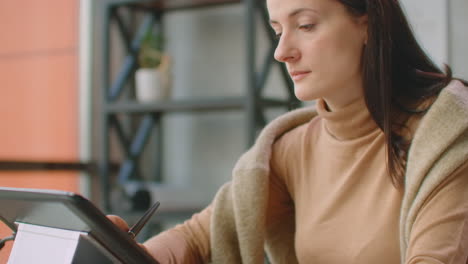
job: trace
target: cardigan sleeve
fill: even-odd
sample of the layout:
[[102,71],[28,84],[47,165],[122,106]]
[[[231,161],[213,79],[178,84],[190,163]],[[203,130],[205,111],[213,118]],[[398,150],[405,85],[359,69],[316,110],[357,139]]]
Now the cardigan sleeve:
[[192,218],[178,225],[151,238],[147,241],[144,244],[152,256],[161,263],[168,264],[181,264],[188,263],[192,264],[199,263],[207,263],[210,259],[210,236],[209,234],[212,210],[212,206],[211,205],[198,213],[193,215]]
[[426,200],[415,220],[411,234],[407,251],[405,263],[410,264],[432,263],[457,264],[467,264],[468,254],[468,163],[467,161],[443,182],[433,192]]
[[266,220],[266,250],[272,264],[273,263],[297,263],[293,243],[294,245],[295,223],[295,217],[294,202],[288,185],[286,181],[287,175],[286,167],[284,165],[287,154],[284,150],[284,146],[281,139],[274,144],[272,156],[270,162],[269,185],[269,195]]
[[269,190],[267,212],[267,225],[276,225],[276,222],[281,222],[283,218],[293,213],[294,206],[289,187],[286,182],[287,174],[286,168],[284,164],[287,157],[287,152],[283,150],[285,149],[283,140],[279,139],[273,146],[273,149],[270,161],[269,186]]

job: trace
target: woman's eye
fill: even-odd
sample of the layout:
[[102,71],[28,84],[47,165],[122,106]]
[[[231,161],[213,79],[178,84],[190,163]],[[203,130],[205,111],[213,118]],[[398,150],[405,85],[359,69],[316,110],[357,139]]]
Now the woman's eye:
[[315,24],[303,24],[305,25],[301,25],[300,24],[299,29],[303,30],[308,31],[312,30],[315,26]]

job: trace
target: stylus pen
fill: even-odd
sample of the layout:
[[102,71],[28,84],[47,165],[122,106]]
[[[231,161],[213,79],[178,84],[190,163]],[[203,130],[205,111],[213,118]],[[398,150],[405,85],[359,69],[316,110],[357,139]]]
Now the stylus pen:
[[141,231],[148,221],[156,211],[160,204],[160,203],[158,200],[152,207],[148,209],[142,217],[129,229],[128,234],[134,238],[137,236],[140,231]]

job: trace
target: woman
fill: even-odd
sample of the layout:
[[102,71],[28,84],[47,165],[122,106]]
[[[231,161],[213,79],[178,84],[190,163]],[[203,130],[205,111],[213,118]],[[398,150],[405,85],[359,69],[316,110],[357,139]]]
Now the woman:
[[266,0],[272,27],[280,38],[274,57],[286,65],[295,84],[295,94],[301,101],[317,100],[316,107],[297,110],[280,117],[265,128],[252,148],[240,158],[234,169],[232,181],[220,189],[211,205],[185,223],[152,238],[144,244],[150,253],[162,263],[263,263],[265,248],[271,263],[468,263],[468,91],[466,82],[452,78],[449,68],[445,74],[434,65],[416,42],[397,0]]

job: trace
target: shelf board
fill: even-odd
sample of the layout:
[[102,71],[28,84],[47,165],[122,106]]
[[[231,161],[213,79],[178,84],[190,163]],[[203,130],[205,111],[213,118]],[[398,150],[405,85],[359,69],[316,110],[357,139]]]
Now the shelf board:
[[[165,101],[145,103],[135,102],[137,101],[126,101],[107,104],[106,109],[108,113],[132,113],[136,114],[147,113],[178,112],[197,112],[210,111],[233,110],[241,110],[247,106],[247,102],[246,97],[227,97],[221,98],[204,99],[206,98]],[[288,101],[276,99],[261,99],[261,104],[265,106],[278,107],[283,107],[289,105]]]
[[111,5],[125,5],[132,6],[137,8],[152,9],[162,11],[167,11],[172,10],[193,8],[204,7],[227,4],[241,3],[241,0],[125,0],[119,2],[111,3]]
[[140,181],[130,180],[120,184],[124,191],[131,196],[139,190],[143,189],[150,192],[153,201],[157,200],[162,204],[156,213],[159,215],[164,214],[171,217],[182,216],[190,217],[194,213],[201,210],[206,207],[211,199],[206,200],[205,196],[200,194],[200,190],[195,189],[191,186],[185,185],[174,185],[162,183],[158,183],[149,181]]

